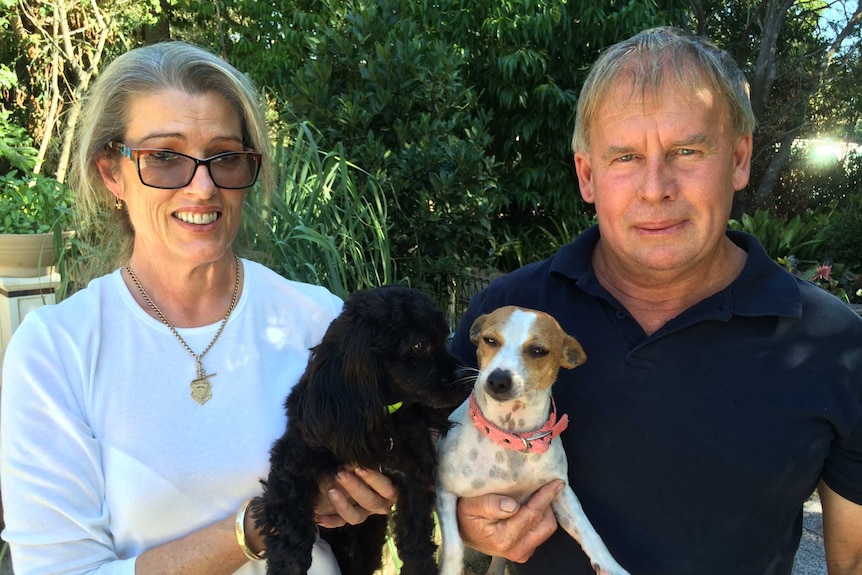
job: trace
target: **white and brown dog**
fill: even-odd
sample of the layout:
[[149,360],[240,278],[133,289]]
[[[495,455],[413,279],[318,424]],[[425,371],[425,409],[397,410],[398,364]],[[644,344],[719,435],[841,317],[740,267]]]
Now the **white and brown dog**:
[[[458,497],[470,497],[491,493],[508,494],[523,503],[541,486],[554,479],[562,479],[567,484],[551,505],[558,524],[579,543],[600,575],[629,575],[612,556],[585,514],[576,496],[568,484],[566,456],[559,435],[569,422],[565,414],[558,418],[550,390],[560,368],[571,369],[585,362],[585,353],[576,339],[565,333],[552,316],[535,310],[509,306],[478,317],[471,327],[470,338],[477,346],[479,370],[472,395],[449,416],[456,425],[438,443],[438,466],[436,479],[437,507],[442,533],[441,575],[461,575],[463,567],[464,546],[458,530],[456,507]],[[487,574],[503,575],[505,559],[494,557]]]

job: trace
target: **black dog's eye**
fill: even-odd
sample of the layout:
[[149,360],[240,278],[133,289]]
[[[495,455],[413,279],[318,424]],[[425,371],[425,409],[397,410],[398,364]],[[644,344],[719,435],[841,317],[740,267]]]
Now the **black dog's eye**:
[[550,352],[546,349],[541,347],[535,346],[529,349],[529,353],[530,357],[537,358],[541,358],[547,356]]
[[484,343],[490,347],[497,347],[497,340],[494,338],[490,336],[483,336],[482,340],[483,339]]
[[413,344],[412,351],[417,354],[421,354],[426,353],[430,346],[428,340],[420,340]]

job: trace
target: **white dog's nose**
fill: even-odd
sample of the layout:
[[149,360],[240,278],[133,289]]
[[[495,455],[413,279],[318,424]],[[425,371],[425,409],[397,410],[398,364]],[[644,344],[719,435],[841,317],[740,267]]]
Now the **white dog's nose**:
[[497,400],[506,400],[511,399],[513,384],[512,374],[509,370],[499,369],[494,369],[486,378],[485,387],[488,393]]

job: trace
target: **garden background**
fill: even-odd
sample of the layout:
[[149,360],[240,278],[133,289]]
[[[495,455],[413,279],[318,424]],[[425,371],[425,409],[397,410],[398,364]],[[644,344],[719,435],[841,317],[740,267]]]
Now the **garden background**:
[[[491,277],[546,256],[593,222],[593,212],[579,197],[570,148],[576,101],[582,80],[601,49],[646,27],[669,24],[706,34],[733,55],[748,74],[757,124],[751,185],[737,195],[731,226],[754,232],[777,261],[849,302],[862,302],[862,151],[862,90],[862,6],[859,0],[678,1],[562,0],[75,0],[0,0],[0,232],[18,231],[22,227],[72,227],[65,183],[80,97],[101,68],[115,56],[135,46],[173,37],[208,46],[259,84],[271,125],[277,177],[271,198],[251,192],[240,240],[242,251],[287,276],[324,285],[343,296],[355,289],[387,283],[406,283],[435,295],[455,322],[468,297]],[[92,221],[70,240],[59,267],[65,296],[94,276],[118,266],[111,242]],[[27,221],[29,214],[49,204],[57,220]]]

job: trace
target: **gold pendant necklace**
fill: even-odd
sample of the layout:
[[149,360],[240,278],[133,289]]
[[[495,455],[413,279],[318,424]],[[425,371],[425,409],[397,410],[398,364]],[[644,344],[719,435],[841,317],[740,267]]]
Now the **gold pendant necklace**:
[[197,368],[197,377],[190,382],[191,398],[200,405],[205,404],[212,396],[212,384],[208,379],[218,374],[206,374],[202,364],[202,358],[213,346],[221,334],[238,300],[242,269],[239,258],[234,254],[236,279],[231,303],[225,316],[221,322],[217,332],[204,351],[199,354],[195,353],[181,336],[172,324],[157,306],[142,286],[129,264],[124,267],[133,282],[146,302],[159,318],[170,330],[183,346],[188,353],[195,359]]

